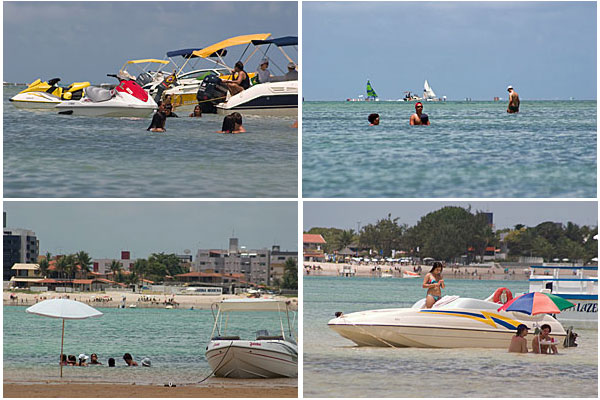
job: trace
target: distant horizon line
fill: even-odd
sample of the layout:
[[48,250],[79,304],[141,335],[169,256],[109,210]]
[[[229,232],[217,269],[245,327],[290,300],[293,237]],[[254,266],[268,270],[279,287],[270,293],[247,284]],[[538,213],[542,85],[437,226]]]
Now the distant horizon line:
[[[414,103],[418,101],[405,101],[400,99],[396,100],[390,99],[374,101],[357,101],[333,99],[328,99],[308,100],[303,98],[302,102],[316,102],[321,101],[334,102],[363,103],[361,102],[370,103],[392,102],[399,103]],[[444,101],[435,101],[417,100],[425,103],[430,103],[459,102],[478,102],[482,101],[489,102],[507,102],[508,99],[493,100],[469,98],[469,100],[463,99],[448,99]],[[537,99],[528,99],[522,100],[522,102],[533,101],[597,101],[597,98],[589,98],[591,99],[583,98],[579,99],[575,98],[560,98],[548,99],[541,98]]]

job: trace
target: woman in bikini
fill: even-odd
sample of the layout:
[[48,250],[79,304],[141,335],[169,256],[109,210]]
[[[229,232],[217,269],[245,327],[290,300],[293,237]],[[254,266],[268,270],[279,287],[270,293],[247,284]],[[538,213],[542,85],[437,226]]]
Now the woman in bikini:
[[426,303],[425,301],[426,308],[430,308],[442,297],[441,292],[441,288],[445,288],[444,281],[441,274],[442,272],[443,266],[441,262],[434,262],[432,267],[430,271],[426,275],[423,282],[423,288],[427,288]]

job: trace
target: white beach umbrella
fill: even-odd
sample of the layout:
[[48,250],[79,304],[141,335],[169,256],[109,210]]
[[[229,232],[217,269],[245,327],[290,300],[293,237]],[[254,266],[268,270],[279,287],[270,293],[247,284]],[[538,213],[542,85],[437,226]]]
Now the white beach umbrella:
[[38,303],[26,309],[26,312],[29,313],[47,317],[62,319],[62,328],[60,360],[60,375],[62,378],[62,360],[64,337],[64,328],[66,319],[84,319],[92,317],[99,317],[104,314],[89,305],[77,301],[65,299],[50,299]]

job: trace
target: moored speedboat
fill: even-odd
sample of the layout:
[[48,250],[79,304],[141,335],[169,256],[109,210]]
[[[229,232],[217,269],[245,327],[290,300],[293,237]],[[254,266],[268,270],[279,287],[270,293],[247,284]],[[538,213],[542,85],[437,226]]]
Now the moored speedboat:
[[[532,272],[529,279],[529,292],[544,292],[559,296],[575,304],[575,306],[564,310],[555,318],[566,323],[573,323],[577,325],[598,325],[598,285],[597,266],[530,266]],[[536,274],[536,271],[544,271],[540,274]],[[549,270],[552,270],[551,274],[547,274]]]
[[[270,82],[258,83],[234,95],[230,95],[220,78],[229,80],[229,77],[222,77],[210,76],[205,78],[197,92],[197,101],[202,107],[204,112],[216,112],[220,114],[226,114],[236,111],[249,114],[284,115],[297,116],[298,100],[298,82],[297,77],[291,78],[283,76],[272,76]],[[282,48],[297,46],[297,37],[291,36],[272,39],[267,39],[269,34],[259,34],[236,37],[219,43],[202,50],[193,53],[200,57],[207,57],[217,51],[222,49],[226,46],[241,44],[252,44],[258,47],[265,45],[277,47],[288,61],[292,62],[290,58]],[[252,79],[253,73],[247,73]],[[248,65],[246,60],[243,65]]]
[[[551,326],[552,336],[561,341],[566,337],[566,332],[560,323],[550,315],[541,315],[531,316],[517,312],[496,311],[502,305],[490,301],[454,296],[445,296],[430,309],[423,308],[425,299],[421,300],[410,308],[372,310],[340,315],[327,323],[336,332],[360,346],[442,348],[507,348],[519,324],[526,324],[531,334],[536,327],[546,324]],[[533,335],[527,335],[529,341],[533,340]]]
[[121,80],[119,84],[113,89],[108,89],[92,86],[86,88],[84,97],[77,101],[64,101],[55,107],[61,114],[82,116],[103,117],[138,117],[142,118],[147,117],[157,108],[157,104],[148,94],[145,90],[134,81],[128,80]]
[[[298,351],[297,345],[292,338],[288,304],[284,301],[268,299],[250,299],[236,300],[226,300],[213,304],[213,315],[216,309],[215,324],[211,335],[211,339],[206,349],[206,358],[216,376],[231,378],[264,378],[297,377],[298,369],[297,363]],[[280,318],[279,325],[282,329],[275,336],[265,330],[256,331],[255,339],[243,339],[226,331],[231,324],[229,317],[230,312],[276,312]],[[288,327],[288,334],[284,331],[282,314],[287,315]]]
[[91,86],[89,82],[75,82],[66,87],[62,87],[58,86],[58,82],[60,82],[60,78],[55,78],[46,82],[38,79],[29,85],[28,87],[8,100],[16,107],[26,109],[46,109],[50,110],[55,108],[59,104],[65,100],[78,100],[82,97],[84,88]]

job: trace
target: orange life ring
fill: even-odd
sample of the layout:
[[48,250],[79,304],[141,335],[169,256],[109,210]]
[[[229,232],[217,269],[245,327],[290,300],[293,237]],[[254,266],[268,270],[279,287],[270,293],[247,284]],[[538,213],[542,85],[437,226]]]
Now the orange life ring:
[[[505,304],[513,298],[512,292],[507,288],[503,287],[497,288],[493,295],[493,302],[501,304]],[[504,293],[506,296],[506,300],[502,300],[502,296]]]

